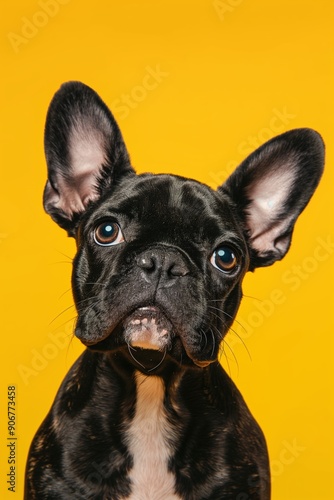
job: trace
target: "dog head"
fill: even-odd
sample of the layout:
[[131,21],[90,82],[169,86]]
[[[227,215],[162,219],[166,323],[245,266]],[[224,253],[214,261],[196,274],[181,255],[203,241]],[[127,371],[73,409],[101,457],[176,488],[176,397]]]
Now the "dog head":
[[76,336],[86,345],[95,350],[109,350],[128,349],[132,352],[150,353],[154,350],[182,364],[204,366],[217,359],[220,344],[234,320],[242,295],[242,280],[245,273],[260,266],[267,266],[282,258],[289,248],[295,221],[310,199],[319,181],[323,169],[324,149],[320,136],[311,129],[296,129],[272,139],[251,154],[216,191],[197,181],[171,175],[135,174],[119,129],[110,111],[93,90],[77,81],[63,85],[53,98],[48,112],[45,133],[45,148],[48,167],[48,179],[44,194],[44,208],[58,224],[76,238],[78,249],[73,268],[73,292],[78,313]]

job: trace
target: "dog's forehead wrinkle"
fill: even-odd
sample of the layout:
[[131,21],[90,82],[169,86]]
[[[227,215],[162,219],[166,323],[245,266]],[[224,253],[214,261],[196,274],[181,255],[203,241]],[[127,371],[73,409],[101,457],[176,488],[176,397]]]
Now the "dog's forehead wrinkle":
[[[156,186],[152,182],[152,195],[146,197],[147,212],[152,213],[152,198],[155,202],[156,210],[153,212],[157,219],[160,218],[162,224],[165,223],[170,227],[170,222],[174,222],[174,228],[182,230],[190,229],[193,234],[193,227],[198,229],[197,237],[203,241],[207,239],[211,240],[220,235],[229,227],[229,210],[227,204],[218,199],[215,192],[207,186],[197,181],[180,178],[176,176],[165,176],[162,180],[158,193],[156,195]],[[158,196],[161,188],[163,194]],[[217,209],[219,204],[221,210]]]
[[[137,220],[142,224],[158,224],[162,228],[173,222],[173,228],[192,227],[198,227],[201,237],[210,236],[222,231],[225,225],[224,220],[228,222],[229,218],[227,213],[228,209],[211,188],[199,182],[164,174],[143,174],[127,180],[112,190],[109,195],[103,199],[101,204],[92,216],[99,217],[111,215],[122,218],[123,214],[127,219]],[[218,204],[226,208],[221,209],[217,212]]]
[[146,203],[146,205],[154,204],[162,207],[164,205],[178,209],[184,209],[188,204],[193,208],[202,208],[203,202],[208,203],[209,198],[214,192],[207,186],[197,181],[183,178],[178,176],[166,174],[153,174],[149,176],[145,174],[137,177],[136,185],[131,194],[135,194],[136,191],[142,202]]

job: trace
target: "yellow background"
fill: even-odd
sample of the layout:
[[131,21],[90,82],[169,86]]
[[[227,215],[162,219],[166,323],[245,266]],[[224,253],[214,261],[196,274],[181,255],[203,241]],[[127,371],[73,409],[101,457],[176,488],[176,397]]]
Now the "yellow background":
[[[273,472],[273,500],[327,500],[333,498],[333,414],[332,369],[334,233],[333,228],[333,73],[333,6],[329,0],[186,0],[140,1],[19,0],[2,4],[1,27],[1,111],[1,190],[0,203],[1,315],[0,468],[0,498],[22,498],[25,459],[32,436],[49,408],[62,378],[82,349],[77,340],[71,338],[71,327],[75,314],[69,289],[74,243],[43,213],[41,199],[46,173],[43,151],[43,129],[47,105],[62,81],[78,79],[93,87],[114,110],[137,171],[171,172],[193,177],[216,187],[254,146],[287,129],[308,126],[320,131],[327,145],[326,172],[316,194],[298,222],[290,252],[283,261],[270,268],[259,270],[246,278],[243,303],[222,362],[230,372],[264,431],[268,442]],[[17,385],[18,480],[16,494],[6,492],[7,453],[6,448],[6,391],[9,384]]]

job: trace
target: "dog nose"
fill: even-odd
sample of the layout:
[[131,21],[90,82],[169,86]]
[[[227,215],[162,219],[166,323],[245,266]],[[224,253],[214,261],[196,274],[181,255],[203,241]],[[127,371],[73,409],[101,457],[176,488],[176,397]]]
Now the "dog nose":
[[189,269],[183,257],[176,252],[159,249],[154,249],[156,250],[145,251],[137,257],[137,265],[142,270],[142,274],[145,280],[151,283],[155,281],[158,281],[171,284],[178,278],[186,276],[189,272]]

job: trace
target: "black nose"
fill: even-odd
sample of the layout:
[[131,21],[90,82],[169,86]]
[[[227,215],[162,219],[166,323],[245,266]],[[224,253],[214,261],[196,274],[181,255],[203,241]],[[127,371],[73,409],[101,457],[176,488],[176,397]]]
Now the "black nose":
[[141,253],[137,258],[137,265],[142,271],[142,276],[148,283],[159,282],[165,286],[171,286],[178,278],[183,277],[189,274],[189,269],[183,256],[176,251],[167,249],[153,249]]

